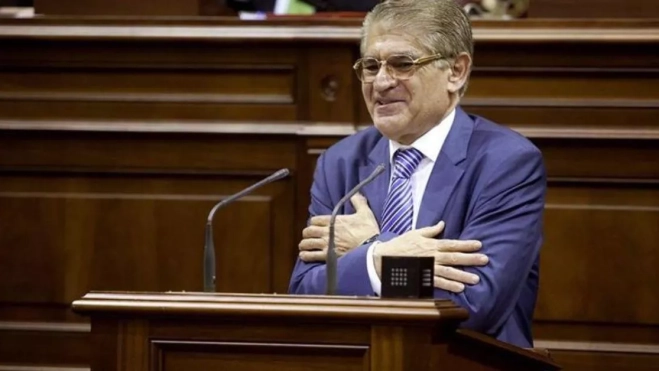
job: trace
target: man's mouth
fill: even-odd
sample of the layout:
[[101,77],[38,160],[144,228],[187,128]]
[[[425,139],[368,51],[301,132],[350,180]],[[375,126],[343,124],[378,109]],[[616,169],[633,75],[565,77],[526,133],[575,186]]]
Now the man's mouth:
[[376,101],[376,105],[379,106],[391,104],[395,103],[404,102],[403,100],[388,99],[384,100],[379,99],[377,100]]

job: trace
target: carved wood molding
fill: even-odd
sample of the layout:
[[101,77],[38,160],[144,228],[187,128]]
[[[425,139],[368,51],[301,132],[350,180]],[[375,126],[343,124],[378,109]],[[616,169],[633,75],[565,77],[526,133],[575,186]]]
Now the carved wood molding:
[[91,325],[87,323],[77,323],[55,322],[33,322],[11,321],[0,322],[0,331],[23,331],[58,332],[90,333],[91,329]]
[[4,365],[0,364],[0,371],[90,371],[91,369],[87,367],[61,367],[55,366],[33,365]]
[[387,320],[420,322],[459,321],[466,319],[467,311],[448,300],[423,300],[419,301],[387,300],[376,298],[336,297],[288,295],[221,294],[207,295],[200,293],[192,293],[172,292],[163,294],[113,293],[91,292],[72,304],[73,311],[86,315],[97,312],[106,313],[121,313],[125,312],[146,314],[199,315],[223,316],[222,318],[246,316],[255,317],[275,317],[283,319],[322,318],[357,321],[389,321]]
[[601,139],[628,140],[659,140],[659,129],[641,128],[595,128],[585,127],[581,128],[575,127],[548,127],[509,125],[513,130],[517,131],[526,137],[536,139]]
[[[73,131],[96,132],[120,132],[159,133],[196,133],[249,134],[270,134],[293,135],[304,131],[304,124],[299,123],[275,122],[230,122],[208,121],[153,122],[143,121],[60,121],[40,120],[36,121],[26,120],[0,120],[0,130],[41,131]],[[321,132],[325,133],[322,126],[314,125]],[[332,132],[336,131],[335,126],[331,126]]]
[[536,347],[548,349],[554,351],[571,351],[594,352],[619,353],[655,354],[659,354],[659,344],[644,344],[622,343],[600,342],[563,341],[559,340],[535,340],[534,344]]
[[[114,22],[107,19],[101,19],[95,22],[87,22],[77,19],[68,19],[68,23],[62,20],[52,20],[47,17],[41,20],[27,19],[18,19],[4,20],[0,24],[0,38],[28,37],[49,39],[60,38],[77,40],[82,39],[136,39],[157,40],[164,39],[173,40],[177,39],[207,41],[281,41],[300,40],[357,42],[360,37],[360,26],[358,19],[347,22],[326,22],[318,21],[308,25],[297,25],[293,22],[233,22],[183,22],[161,22],[133,20],[127,28],[127,20]],[[659,24],[655,22],[626,22],[584,21],[576,23],[558,21],[538,22],[511,21],[498,23],[474,22],[473,37],[478,42],[588,42],[592,43],[613,42],[649,42],[654,43],[659,42]]]
[[511,97],[501,97],[473,98],[466,97],[461,101],[461,105],[467,107],[549,107],[553,108],[560,107],[593,108],[644,108],[659,109],[659,100],[651,99],[613,99],[603,98],[595,99],[573,98],[533,98]]
[[[0,173],[4,175],[77,175],[128,175],[136,177],[141,176],[175,176],[178,178],[184,178],[189,177],[193,178],[200,177],[214,178],[219,177],[242,178],[246,179],[261,178],[271,175],[273,171],[267,170],[244,170],[240,171],[224,170],[190,169],[175,169],[177,168],[166,169],[153,167],[153,168],[105,167],[74,166],[76,165],[63,167],[41,165],[43,166],[0,166]],[[13,197],[24,197],[27,195],[34,195],[35,193],[11,192],[7,194]],[[42,197],[48,197],[53,194],[43,193]],[[291,174],[295,176],[295,170],[291,170]],[[71,197],[76,197],[79,195],[74,193]]]
[[[305,137],[323,136],[340,138],[351,135],[370,126],[370,124],[355,126],[349,123],[327,124],[323,123],[251,122],[202,122],[198,121],[188,122],[142,122],[82,121],[16,120],[0,120],[0,132],[4,130],[13,131],[59,131],[149,133],[186,133],[276,135],[289,135]],[[509,125],[509,127],[527,137],[537,139],[609,139],[632,140],[659,140],[659,128],[637,128],[631,127],[609,128],[524,125]]]
[[223,94],[201,93],[165,93],[159,92],[125,93],[65,92],[43,92],[22,92],[0,93],[0,100],[11,101],[40,101],[59,102],[63,101],[74,102],[119,102],[162,103],[215,104],[261,104],[278,105],[293,104],[294,100],[291,95],[275,94]]
[[368,350],[368,346],[360,345],[349,345],[335,344],[331,345],[325,344],[308,344],[286,343],[243,342],[190,341],[168,340],[155,340],[150,343],[161,349],[192,349],[198,351],[203,349],[216,350],[222,348],[247,350],[256,351],[262,350],[279,352],[283,351],[304,352],[312,350],[323,352],[328,351],[334,351],[350,353],[361,355],[365,354]]

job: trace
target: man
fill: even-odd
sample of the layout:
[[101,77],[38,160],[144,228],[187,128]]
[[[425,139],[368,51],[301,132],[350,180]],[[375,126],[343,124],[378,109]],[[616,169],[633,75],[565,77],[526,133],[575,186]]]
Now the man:
[[541,154],[528,140],[511,130],[482,118],[466,114],[459,106],[471,70],[473,50],[470,23],[462,9],[451,0],[415,0],[411,1],[388,1],[380,4],[365,18],[361,46],[362,58],[353,66],[362,84],[363,96],[375,125],[342,140],[330,148],[319,158],[311,191],[310,220],[299,246],[300,254],[291,278],[290,292],[300,294],[325,294],[326,256],[329,216],[339,199],[373,171],[378,164],[385,163],[388,170],[363,189],[363,195],[355,196],[337,219],[335,234],[339,257],[337,265],[338,293],[348,295],[379,295],[381,257],[387,255],[435,256],[435,297],[450,299],[469,310],[470,317],[463,325],[520,347],[532,347],[531,323],[538,290],[539,255],[542,239],[542,216],[546,186],[546,176]]

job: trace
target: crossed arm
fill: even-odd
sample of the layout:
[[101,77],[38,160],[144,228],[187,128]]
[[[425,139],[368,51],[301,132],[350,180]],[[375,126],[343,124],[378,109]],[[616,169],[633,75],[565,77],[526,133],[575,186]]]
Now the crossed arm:
[[[470,316],[463,326],[487,333],[495,332],[510,315],[534,263],[538,256],[541,243],[542,220],[545,192],[545,173],[540,153],[532,150],[520,150],[498,163],[498,168],[491,175],[469,214],[459,240],[481,240],[483,253],[489,258],[489,263],[483,266],[463,267],[464,271],[477,275],[480,279],[477,284],[468,286],[459,294],[440,289],[435,290],[435,297],[450,299],[469,310]],[[361,245],[341,256],[337,262],[338,294],[372,296],[374,291],[369,279],[367,268],[368,245]],[[321,262],[308,263],[298,258],[291,280],[289,292],[301,294],[324,294],[326,285],[325,263]],[[330,199],[321,160],[319,164],[312,189],[311,216],[329,215],[332,209],[322,201]],[[383,244],[400,237],[385,232],[379,239]]]

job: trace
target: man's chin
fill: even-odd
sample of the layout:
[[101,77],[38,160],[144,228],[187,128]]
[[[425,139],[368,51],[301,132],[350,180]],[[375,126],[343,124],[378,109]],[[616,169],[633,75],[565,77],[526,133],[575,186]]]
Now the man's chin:
[[399,133],[405,126],[405,122],[400,114],[395,116],[377,117],[374,120],[374,126],[385,136],[391,139],[393,139],[397,137],[396,133]]

